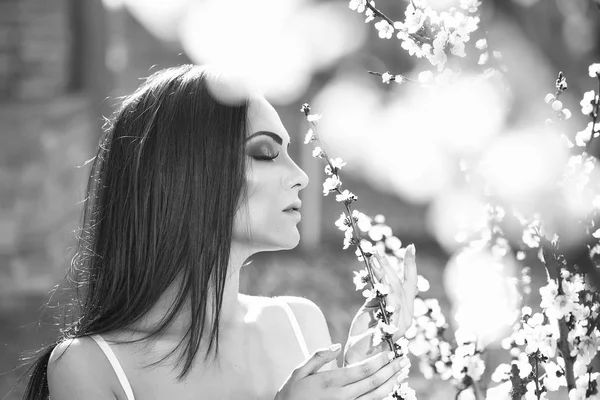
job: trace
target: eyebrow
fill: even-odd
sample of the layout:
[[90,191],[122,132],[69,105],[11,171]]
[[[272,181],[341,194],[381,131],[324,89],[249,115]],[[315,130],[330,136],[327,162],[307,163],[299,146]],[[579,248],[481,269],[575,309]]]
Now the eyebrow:
[[283,139],[278,135],[272,132],[268,131],[259,131],[252,134],[246,138],[246,141],[248,141],[255,137],[260,136],[266,136],[270,137],[276,142],[280,145],[282,145],[283,141]]

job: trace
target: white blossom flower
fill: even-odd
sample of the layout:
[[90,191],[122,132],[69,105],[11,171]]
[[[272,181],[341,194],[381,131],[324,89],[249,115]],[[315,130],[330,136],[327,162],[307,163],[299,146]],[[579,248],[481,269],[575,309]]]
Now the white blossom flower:
[[316,136],[314,135],[314,131],[311,129],[309,129],[305,137],[304,144],[308,144],[316,140]]
[[342,183],[338,176],[339,175],[333,175],[329,177],[328,177],[323,184],[323,194],[326,196],[333,191],[337,190],[341,185]]
[[400,396],[403,400],[417,400],[416,394],[415,390],[409,387],[407,383],[402,383],[399,388],[396,391]]
[[375,28],[378,30],[378,34],[380,38],[391,39],[392,36],[394,32],[394,28],[387,20],[383,20],[383,19],[378,22],[374,24]]
[[452,34],[449,38],[449,42],[451,46],[450,49],[451,53],[456,56],[462,57],[466,57],[465,47],[465,43],[464,39],[460,36],[456,34]]
[[556,111],[560,111],[563,107],[563,103],[559,100],[555,100],[551,105],[553,110]]
[[570,354],[571,357],[577,357],[576,361],[581,363],[585,366],[589,365],[594,357],[596,356],[600,342],[597,332],[587,336],[587,327],[580,324],[576,324],[575,329],[568,332],[568,340],[572,347]]
[[477,12],[478,7],[483,3],[479,0],[460,0],[460,6],[461,8],[466,10],[469,12],[473,13]]
[[341,158],[337,157],[338,158],[330,158],[330,162],[333,167],[339,170],[340,169],[346,165],[346,161],[345,163]]
[[538,227],[537,221],[527,225],[524,229],[522,236],[522,240],[524,244],[531,248],[538,248],[540,244],[541,239],[537,231]]
[[525,379],[529,376],[532,371],[532,366],[529,362],[529,361],[528,357],[526,353],[520,353],[517,359],[512,361],[511,365],[512,364],[516,365],[519,371],[519,376],[521,379]]
[[511,375],[511,365],[504,363],[500,363],[496,368],[494,372],[491,377],[492,381],[493,381],[497,383],[503,382],[509,380]]
[[447,60],[447,56],[443,48],[439,47],[435,47],[432,53],[427,55],[426,56],[430,63],[438,68],[438,71],[442,71],[444,68],[445,64]]
[[486,400],[510,400],[511,398],[510,391],[511,393],[512,386],[511,382],[508,381],[494,387],[489,387],[486,392],[485,397]]
[[320,146],[318,146],[313,149],[312,156],[316,158],[320,158],[324,157],[324,153]]
[[591,311],[588,307],[578,303],[574,303],[574,308],[572,312],[571,313],[575,319],[576,323],[577,322],[581,321],[587,318],[591,315]]
[[552,361],[549,361],[544,364],[544,368],[546,375],[543,382],[545,387],[550,391],[554,391],[558,390],[560,386],[566,386],[566,380],[565,375],[561,367],[557,364]]
[[[366,20],[365,18],[365,23],[368,23],[375,19],[375,14],[373,10],[370,8],[368,8],[365,12]],[[373,0],[372,2],[371,0],[370,4],[375,5]]]
[[382,79],[382,83],[389,84],[390,82],[393,77],[389,72],[384,72],[381,77]]
[[373,335],[373,345],[376,346],[383,342],[383,341],[386,336],[390,336],[394,334],[398,329],[398,328],[392,325],[386,323],[380,320],[379,319],[377,326],[378,329],[376,329]]
[[545,101],[546,104],[549,104],[555,100],[556,100],[555,94],[549,93],[545,96],[544,102]]
[[475,44],[475,47],[480,50],[486,50],[488,46],[487,44],[487,40],[484,38],[477,40]]
[[558,335],[554,328],[550,325],[538,324],[532,327],[527,323],[522,327],[526,342],[525,353],[531,354],[539,350],[544,355],[551,358],[555,356],[557,348],[557,341]]
[[[365,255],[370,256],[368,255],[373,255],[375,251],[373,244],[367,240],[364,239],[360,241],[360,250],[358,247],[355,251],[355,255],[357,256],[359,262],[360,261],[364,261],[362,254],[364,253]],[[361,250],[362,248],[362,252],[361,254]]]
[[[577,132],[575,136],[575,142],[577,146],[581,147],[585,147],[587,143],[591,138],[592,133],[591,129],[585,129]],[[590,124],[591,126],[591,121]]]
[[390,289],[389,285],[379,282],[380,283],[375,283],[374,288],[374,290],[376,290],[378,295],[381,297],[388,295],[390,293]]
[[456,350],[454,358],[452,360],[452,365],[453,377],[458,380],[462,380],[467,375],[476,381],[480,380],[482,375],[485,370],[485,365],[479,354],[474,354],[474,345],[459,346]]
[[589,66],[589,76],[593,78],[600,76],[600,63],[594,63]]
[[[401,47],[408,52],[410,56],[415,56],[421,58],[426,55],[430,53],[430,51],[425,52],[413,39],[409,37],[404,33],[401,32],[397,34],[398,39],[402,40]],[[428,48],[429,49],[430,45]]]
[[[573,274],[575,275],[570,275],[563,278],[561,282],[563,291],[570,300],[574,302],[579,302],[579,292],[585,289],[585,285],[582,276],[579,274]],[[568,273],[570,272],[564,270]]]
[[352,10],[354,10],[360,13],[362,13],[365,11],[366,5],[366,0],[350,0],[349,4],[349,8]]
[[574,310],[574,303],[571,298],[563,294],[556,297],[552,305],[552,307],[546,310],[546,314],[550,317],[557,318],[555,319],[560,319],[564,317],[570,313]]
[[445,48],[447,44],[449,39],[449,35],[447,31],[441,30],[436,36],[433,42],[433,49],[431,54],[426,54],[427,58],[433,66],[437,66],[440,73],[444,68],[444,66],[447,60],[447,56],[445,52]]
[[530,381],[526,386],[526,392],[523,398],[525,400],[547,400],[546,392],[542,392],[539,396],[535,393],[536,389],[536,385],[535,381]]
[[357,290],[361,290],[365,287],[367,283],[370,278],[367,269],[363,269],[359,271],[352,271],[354,272],[354,276],[353,281]]
[[357,198],[353,193],[346,189],[341,194],[337,194],[336,196],[336,200],[337,202],[350,203],[357,200]]
[[415,8],[410,2],[405,11],[405,20],[402,24],[402,29],[411,34],[417,33],[423,26],[427,16],[423,9],[419,8]]
[[397,75],[395,75],[394,80],[395,83],[399,85],[407,81],[407,79],[403,76],[399,74]]
[[593,111],[594,108],[593,105],[597,100],[598,96],[597,97],[594,90],[590,90],[590,91],[585,92],[583,98],[580,102],[581,108],[581,112],[585,115],[590,115]]
[[352,230],[351,226],[348,222],[348,218],[346,214],[342,212],[340,216],[336,221],[335,224],[338,228],[339,229],[344,232],[348,230]]
[[352,229],[349,229],[343,232],[345,236],[343,242],[343,248],[344,250],[348,248],[349,246],[353,244],[353,242],[354,234]]
[[595,394],[591,394],[588,398],[587,393],[591,381],[596,387],[598,384],[598,379],[599,373],[595,372],[596,373],[583,374],[578,377],[576,381],[576,387],[569,391],[569,400],[600,400],[600,394],[597,390]]

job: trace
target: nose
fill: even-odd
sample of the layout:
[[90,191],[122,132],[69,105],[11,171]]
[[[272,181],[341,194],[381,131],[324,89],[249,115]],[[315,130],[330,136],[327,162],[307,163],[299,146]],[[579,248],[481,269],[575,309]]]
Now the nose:
[[286,186],[292,188],[297,188],[300,190],[304,189],[309,183],[309,179],[306,173],[293,161],[291,161],[292,166]]

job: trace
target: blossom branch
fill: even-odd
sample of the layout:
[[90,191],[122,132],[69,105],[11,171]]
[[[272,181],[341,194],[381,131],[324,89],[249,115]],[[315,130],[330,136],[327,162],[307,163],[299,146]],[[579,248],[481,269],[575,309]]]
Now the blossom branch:
[[[370,261],[372,254],[366,252],[361,245],[361,235],[355,221],[351,204],[355,200],[351,198],[343,201],[347,214],[347,220],[350,224],[352,231],[352,235],[351,244],[355,245],[360,253],[369,276],[369,281],[372,287],[376,290],[379,309],[381,312],[381,318],[386,325],[391,324],[386,310],[387,305],[385,298],[385,294],[381,293],[377,290],[375,285],[376,281]],[[318,117],[311,118],[310,111],[310,106],[304,103],[302,110],[307,118],[312,127],[309,133],[312,137],[311,139],[319,144],[317,154],[318,158],[325,158],[328,167],[331,172],[332,176],[335,176],[339,183],[333,189],[342,197],[344,193],[340,190],[341,182],[339,182],[339,167],[333,165],[332,160],[324,149],[318,133],[318,129],[317,125]],[[393,335],[388,334],[384,337],[390,349],[394,354],[396,359],[402,355],[397,353],[397,348],[393,340]]]
[[[568,339],[568,334],[569,330],[566,323],[565,317],[558,319],[559,329],[559,338],[557,342],[557,346],[565,362],[565,369],[567,384],[567,388],[570,390],[576,387],[574,373],[573,374],[574,359],[570,354]],[[545,267],[550,279],[555,279],[559,285],[561,280],[560,273],[560,268],[553,249],[552,247],[552,243],[542,236],[541,241]],[[562,291],[562,287],[560,285],[558,290]]]
[[[395,25],[394,21],[373,5],[371,0],[366,2],[366,7],[372,11],[374,15],[383,19],[390,25],[393,27]],[[408,35],[413,39],[420,42],[421,44],[431,42],[428,39],[416,33],[412,33]]]
[[590,138],[585,148],[588,149],[591,147],[591,143],[595,137],[594,135],[597,133],[595,129],[596,128],[596,124],[598,120],[598,116],[600,111],[600,73],[597,73],[596,76],[598,83],[598,92],[594,99],[593,109],[592,114],[592,121]]
[[388,83],[392,81],[393,81],[399,84],[406,82],[411,82],[416,83],[418,82],[414,80],[406,77],[404,75],[400,74],[393,75],[388,72],[382,73],[375,71],[368,70],[367,72],[372,75],[374,75],[382,77],[382,82],[384,83]]

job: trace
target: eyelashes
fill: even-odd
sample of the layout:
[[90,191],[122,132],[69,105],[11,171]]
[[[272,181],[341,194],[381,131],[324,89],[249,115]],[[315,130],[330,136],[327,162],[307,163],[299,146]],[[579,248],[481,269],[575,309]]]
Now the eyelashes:
[[264,142],[252,147],[251,145],[247,152],[247,154],[255,160],[260,161],[271,161],[279,156],[279,152],[269,143]]
[[259,161],[271,161],[278,157],[279,156],[279,152],[268,152],[270,153],[262,154],[256,154],[250,156],[253,158]]

